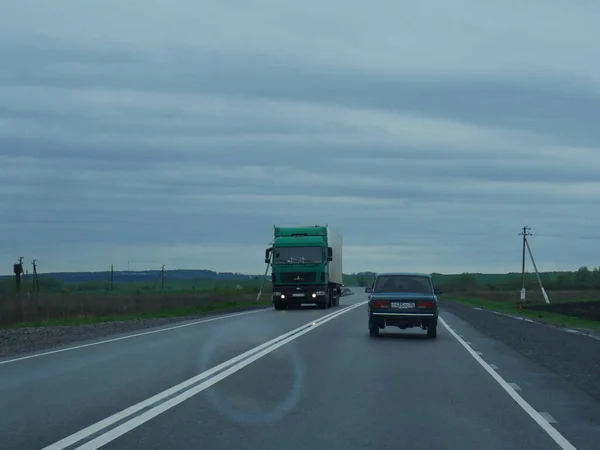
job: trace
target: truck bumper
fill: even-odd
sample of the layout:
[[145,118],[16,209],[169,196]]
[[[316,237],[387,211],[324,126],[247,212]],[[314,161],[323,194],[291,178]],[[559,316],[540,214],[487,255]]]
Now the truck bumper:
[[304,303],[315,303],[319,304],[328,301],[327,291],[327,287],[322,285],[304,285],[302,286],[277,286],[273,287],[272,299],[273,303],[277,303],[285,305],[293,304],[296,305]]

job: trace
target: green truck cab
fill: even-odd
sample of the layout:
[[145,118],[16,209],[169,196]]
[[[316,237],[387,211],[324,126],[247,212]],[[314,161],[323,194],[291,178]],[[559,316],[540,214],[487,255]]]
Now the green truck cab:
[[272,246],[265,250],[265,263],[271,264],[272,272],[272,296],[274,308],[278,310],[309,303],[316,304],[324,309],[339,305],[343,280],[342,261],[342,237],[327,225],[322,226],[274,227],[274,240]]

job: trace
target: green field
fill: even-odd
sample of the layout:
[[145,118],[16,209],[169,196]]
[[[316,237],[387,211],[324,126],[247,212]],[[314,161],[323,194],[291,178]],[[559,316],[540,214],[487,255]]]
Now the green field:
[[[504,300],[487,298],[483,295],[472,294],[474,295],[466,297],[450,296],[441,296],[440,301],[442,305],[449,301],[472,307],[477,307],[489,310],[527,318],[563,327],[567,327],[596,333],[600,332],[600,321],[596,320],[590,320],[583,317],[574,317],[567,315],[550,312],[529,310],[524,308],[520,308],[514,296],[508,297]],[[566,302],[572,302],[583,300],[575,296],[567,296],[567,298],[560,298],[555,300]],[[587,296],[589,302],[596,302],[600,301],[600,291],[596,291],[593,296]]]
[[[20,292],[16,292],[14,278],[8,277],[0,280],[0,326],[12,326],[78,323],[145,317],[169,317],[213,311],[227,310],[257,305],[256,298],[263,281],[260,276],[239,279],[191,278],[178,278],[166,271],[163,280],[158,272],[142,281],[121,281],[117,278],[111,283],[109,274],[103,275],[107,279],[85,280],[78,282],[65,282],[47,275],[39,275],[39,293],[31,278],[23,281]],[[446,295],[469,301],[487,301],[489,306],[498,302],[498,296],[517,301],[521,282],[521,274],[461,274],[453,275],[433,274],[435,285],[443,289]],[[542,274],[543,283],[553,301],[568,301],[563,293],[557,298],[555,292],[578,292],[577,298],[597,299],[600,291],[600,269],[582,268],[574,272],[555,272]],[[344,275],[344,285],[349,286],[369,286],[373,279],[373,272]],[[526,282],[528,297],[534,303],[543,301],[534,275],[527,273]],[[265,284],[260,304],[269,304],[271,286],[269,278]]]
[[0,326],[32,326],[78,324],[138,318],[172,317],[231,310],[269,304],[270,285],[265,285],[265,292],[258,303],[256,299],[261,285],[261,279],[216,281],[208,279],[186,280],[170,280],[165,276],[164,289],[159,279],[152,282],[116,282],[111,285],[111,281],[84,281],[80,283],[67,283],[41,275],[39,279],[39,293],[34,289],[33,282],[29,280],[21,284],[21,292],[16,294],[14,280],[6,279],[0,281]]
[[[473,273],[453,274],[445,274],[433,273],[432,275],[435,285],[442,288],[447,292],[462,292],[486,290],[491,291],[509,291],[521,289],[522,284],[522,277],[521,273],[496,274]],[[582,267],[575,271],[549,272],[539,273],[542,283],[546,290],[559,290],[563,291],[574,290],[600,290],[600,267],[592,268]],[[367,286],[372,283],[374,274],[366,272],[364,273],[345,276],[345,285]],[[525,286],[527,290],[539,290],[539,285],[535,274],[526,273],[525,280]]]

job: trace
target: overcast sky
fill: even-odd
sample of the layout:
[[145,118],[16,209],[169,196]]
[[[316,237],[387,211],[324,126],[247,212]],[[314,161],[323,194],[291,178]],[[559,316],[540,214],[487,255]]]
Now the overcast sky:
[[480,0],[362,1],[343,0],[288,2],[277,0],[51,0],[4,0],[0,8],[0,258],[6,274],[19,256],[38,259],[40,272],[104,270],[112,263],[119,269],[176,268],[195,268],[260,273],[273,225],[328,224],[343,234],[344,272],[389,270],[502,272],[520,270],[520,227],[529,224],[534,234],[530,240],[540,271],[600,265],[600,1],[543,0],[486,2]]

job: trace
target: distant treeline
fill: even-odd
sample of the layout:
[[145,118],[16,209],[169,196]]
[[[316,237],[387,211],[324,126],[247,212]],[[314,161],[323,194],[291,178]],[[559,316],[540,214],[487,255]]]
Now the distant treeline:
[[[149,294],[162,292],[169,293],[194,293],[211,292],[217,294],[226,294],[232,292],[252,293],[258,292],[262,280],[258,277],[244,276],[240,278],[212,278],[208,277],[191,279],[173,277],[170,273],[165,272],[164,281],[160,271],[144,279],[123,277],[114,276],[111,283],[110,277],[90,277],[90,279],[80,278],[76,281],[68,281],[46,274],[38,275],[39,292],[49,293],[80,294],[104,294],[109,293],[133,295]],[[16,287],[14,277],[6,277],[0,280],[0,294],[8,294],[15,293]],[[33,279],[30,275],[27,279],[23,278],[21,284],[21,292],[36,292],[35,285]]]
[[[254,278],[257,276],[238,273],[226,272],[216,272],[211,270],[191,269],[180,269],[176,270],[164,270],[170,279],[185,280],[209,279],[224,280],[241,280]],[[111,271],[100,271],[98,272],[59,272],[45,273],[39,276],[52,278],[65,283],[78,283],[88,281],[106,281],[111,279]],[[123,282],[142,282],[155,279],[160,275],[161,270],[127,271],[118,271],[114,270],[112,276],[114,281]],[[0,279],[11,278],[13,276],[0,276]]]
[[[521,273],[497,274],[467,273],[451,275],[435,273],[431,275],[436,286],[442,288],[447,292],[463,292],[475,290],[506,291],[519,290],[522,286],[522,277]],[[600,290],[600,267],[593,268],[581,267],[577,271],[571,272],[565,271],[540,273],[540,277],[545,290]],[[346,276],[345,283],[361,286],[370,286],[375,274],[370,271]],[[527,289],[535,289],[539,285],[535,273],[526,273],[525,284]]]
[[[125,294],[139,294],[160,292],[164,288],[165,292],[185,292],[190,293],[208,291],[225,293],[233,291],[258,292],[262,281],[262,275],[250,275],[231,273],[219,273],[207,270],[174,270],[164,272],[164,285],[160,271],[128,272],[114,272],[112,284],[110,272],[90,272],[43,274],[39,275],[40,292],[63,293],[104,293],[111,292]],[[460,292],[488,290],[493,291],[512,291],[520,289],[522,281],[520,273],[496,274],[466,273],[450,275],[435,273],[432,276],[437,287],[441,287],[447,292]],[[600,267],[592,269],[582,267],[575,272],[548,272],[540,274],[545,289],[566,291],[571,290],[600,290]],[[348,286],[370,286],[375,276],[373,271],[344,275],[344,284]],[[15,292],[15,282],[13,276],[0,277],[0,293],[6,294]],[[34,292],[34,284],[31,275],[22,279],[22,292]],[[526,289],[537,289],[537,279],[533,273],[526,273]],[[270,289],[270,277],[268,277],[264,290]]]

